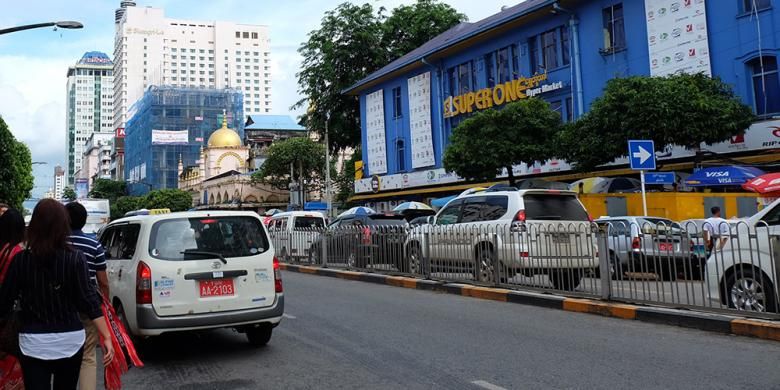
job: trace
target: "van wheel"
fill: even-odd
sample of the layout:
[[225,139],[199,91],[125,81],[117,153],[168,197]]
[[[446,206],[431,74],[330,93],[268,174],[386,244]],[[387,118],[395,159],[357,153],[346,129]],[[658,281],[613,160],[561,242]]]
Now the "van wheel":
[[321,265],[322,263],[322,254],[320,248],[313,246],[309,248],[309,263],[312,264],[317,265]]
[[422,254],[421,249],[418,243],[412,243],[409,247],[408,264],[408,268],[407,272],[415,275],[419,275],[423,274],[422,269]]
[[269,342],[272,335],[273,327],[268,324],[263,324],[246,329],[246,335],[248,340],[251,345],[255,347],[260,347],[264,346]]
[[287,251],[286,247],[283,247],[280,251],[279,256],[279,260],[286,263],[289,263],[288,258]]
[[728,276],[725,287],[725,293],[729,307],[742,311],[765,312],[777,312],[779,308],[777,307],[774,287],[768,277],[761,272],[756,270],[751,267],[744,267],[740,269],[733,269]]
[[132,343],[139,352],[142,348],[142,339],[134,334],[130,327],[123,307],[121,303],[118,303],[115,309],[117,316],[125,329],[126,333],[130,338]]
[[551,270],[548,276],[554,288],[559,290],[570,291],[574,291],[579,285],[581,281],[582,275],[580,270]]
[[484,245],[477,249],[476,258],[476,265],[475,269],[477,282],[488,283],[492,284],[495,283],[494,270],[495,257],[494,252],[489,246]]

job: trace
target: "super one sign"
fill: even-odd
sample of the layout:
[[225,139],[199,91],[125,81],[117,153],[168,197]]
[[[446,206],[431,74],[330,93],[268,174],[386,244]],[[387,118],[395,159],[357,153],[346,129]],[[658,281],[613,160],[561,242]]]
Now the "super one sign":
[[563,82],[558,82],[543,84],[541,83],[547,80],[547,73],[542,74],[537,74],[531,77],[523,77],[509,81],[491,88],[486,88],[473,92],[466,93],[458,96],[451,96],[445,99],[444,104],[444,117],[448,118],[463,114],[498,106],[543,93],[563,88]]

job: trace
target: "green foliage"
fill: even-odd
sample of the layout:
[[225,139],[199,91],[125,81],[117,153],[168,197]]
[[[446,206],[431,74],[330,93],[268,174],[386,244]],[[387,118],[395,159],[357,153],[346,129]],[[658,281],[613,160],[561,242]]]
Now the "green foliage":
[[66,187],[63,189],[63,193],[62,195],[63,199],[70,201],[72,201],[76,199],[77,195],[73,188],[71,187]]
[[163,189],[151,191],[143,198],[144,208],[151,209],[158,209],[165,208],[169,209],[173,212],[184,211],[188,210],[192,208],[193,200],[191,194],[185,191],[177,189]]
[[293,179],[297,181],[301,175],[300,166],[303,170],[303,178],[309,185],[318,184],[324,179],[325,153],[325,147],[307,137],[297,137],[274,143],[268,148],[268,157],[259,170],[252,174],[253,181],[271,185],[279,189],[287,189],[290,182],[290,169],[292,163],[294,170]]
[[561,126],[560,114],[550,108],[549,104],[537,98],[528,98],[508,104],[499,109],[490,109],[478,112],[458,125],[452,133],[450,144],[445,151],[443,161],[446,170],[451,171],[468,180],[494,180],[504,167],[508,170],[510,184],[514,184],[514,178],[512,174],[512,166],[522,163],[532,164],[538,161],[545,161],[555,154],[554,143]]
[[4,202],[17,209],[21,210],[23,201],[28,198],[33,187],[32,162],[30,150],[24,143],[17,141],[7,126],[4,120],[0,116],[0,202]]
[[466,18],[450,7],[435,0],[419,0],[414,5],[397,7],[389,18],[383,15],[384,7],[376,11],[371,4],[356,5],[349,3],[344,3],[325,13],[319,29],[309,32],[309,39],[297,50],[303,58],[301,70],[297,74],[300,95],[305,96],[293,106],[297,108],[308,106],[310,110],[301,118],[303,126],[324,135],[326,114],[330,113],[329,126],[329,138],[331,149],[336,150],[360,145],[359,101],[357,97],[341,94],[344,90],[409,50],[449,29]]
[[120,197],[127,195],[127,187],[126,182],[107,179],[101,179],[103,178],[94,180],[92,189],[89,194],[89,198],[103,199],[107,199],[113,202]]
[[625,155],[627,151],[627,139],[653,139],[658,151],[668,146],[681,146],[691,150],[697,150],[701,143],[712,144],[724,141],[748,128],[754,119],[751,109],[742,103],[730,87],[718,78],[711,78],[702,74],[681,74],[664,77],[638,76],[608,80],[604,94],[593,102],[591,110],[573,125],[567,126],[560,138],[561,156],[582,170],[591,169]]
[[145,207],[145,197],[127,196],[122,196],[113,201],[110,203],[111,213],[111,219],[117,219],[123,217],[127,212],[140,209]]
[[394,9],[391,15],[384,22],[382,26],[382,47],[388,51],[388,61],[402,56],[422,45],[434,37],[467,19],[465,15],[460,13],[449,5],[435,0],[419,0],[411,5],[402,5]]
[[359,161],[362,157],[360,149],[357,149],[349,160],[345,161],[341,171],[335,178],[334,183],[336,188],[336,192],[334,195],[334,202],[344,203],[348,202],[348,199],[354,195],[355,162]]

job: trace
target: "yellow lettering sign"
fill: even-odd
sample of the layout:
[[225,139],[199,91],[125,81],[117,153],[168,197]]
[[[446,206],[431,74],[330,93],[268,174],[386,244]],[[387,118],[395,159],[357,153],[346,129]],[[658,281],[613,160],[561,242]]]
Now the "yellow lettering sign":
[[444,118],[450,118],[461,114],[468,113],[493,107],[495,105],[501,105],[536,95],[541,92],[546,92],[562,88],[563,83],[559,82],[551,84],[545,84],[543,88],[539,88],[541,83],[547,80],[548,76],[546,72],[541,74],[536,74],[530,77],[522,77],[497,85],[492,88],[486,88],[476,91],[463,94],[456,96],[449,96],[444,101]]

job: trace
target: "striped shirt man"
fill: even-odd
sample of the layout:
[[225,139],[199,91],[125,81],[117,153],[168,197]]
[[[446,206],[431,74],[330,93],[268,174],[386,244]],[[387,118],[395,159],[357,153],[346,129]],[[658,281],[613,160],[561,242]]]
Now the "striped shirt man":
[[68,239],[69,243],[74,249],[83,253],[88,266],[90,279],[95,286],[98,287],[97,279],[96,275],[98,271],[105,271],[107,267],[106,264],[105,251],[101,244],[96,240],[87,235],[80,230],[73,230]]

